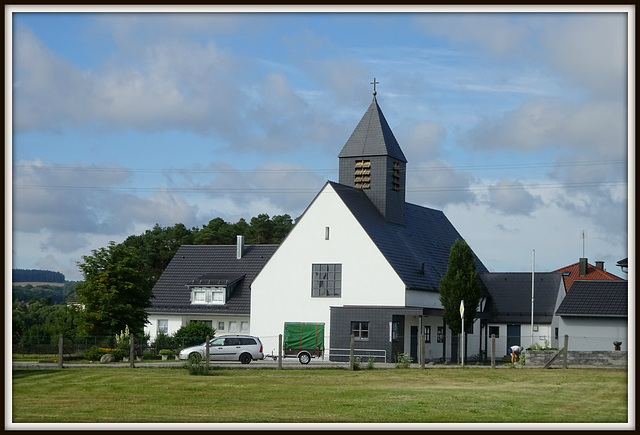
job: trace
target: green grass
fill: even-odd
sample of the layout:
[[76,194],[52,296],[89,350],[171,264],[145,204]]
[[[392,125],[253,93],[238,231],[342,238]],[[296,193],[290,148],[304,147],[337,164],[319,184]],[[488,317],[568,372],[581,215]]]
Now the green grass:
[[213,376],[190,376],[185,368],[78,368],[58,370],[13,369],[12,423],[156,423],[173,422],[210,423],[214,422],[237,423],[259,422],[290,423],[334,422],[339,423],[386,423],[393,422],[416,423],[505,423],[627,423],[627,372],[623,370],[595,369],[546,370],[540,369],[378,369],[353,372],[343,369],[283,370],[238,367],[213,369]]

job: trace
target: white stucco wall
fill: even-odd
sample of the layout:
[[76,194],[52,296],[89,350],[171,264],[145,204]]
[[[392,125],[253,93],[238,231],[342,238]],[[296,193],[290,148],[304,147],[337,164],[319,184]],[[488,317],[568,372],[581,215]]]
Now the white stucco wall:
[[[145,327],[145,333],[148,333],[152,342],[159,331],[157,330],[159,318],[168,320],[168,331],[167,335],[173,335],[177,330],[186,325],[192,320],[211,321],[213,329],[216,329],[216,336],[241,333],[248,334],[250,330],[250,320],[249,316],[232,316],[208,315],[187,315],[165,314],[149,314],[149,322]],[[224,322],[224,330],[219,329],[218,322]],[[231,330],[230,327],[233,321],[237,327],[236,330]],[[246,325],[246,330],[242,330],[243,321]]]
[[628,327],[628,320],[624,318],[572,317],[564,316],[560,318],[559,327],[559,333],[560,347],[564,346],[564,336],[569,335],[569,345],[568,350],[573,351],[614,351],[613,341],[622,341],[621,351],[627,351],[629,342]]
[[[251,334],[260,337],[265,347],[265,352],[277,351],[278,335],[283,333],[284,322],[321,322],[325,324],[325,346],[329,346],[330,328],[330,307],[348,305],[376,305],[405,306],[404,284],[329,184],[327,184],[308,208],[291,232],[253,282],[251,302]],[[318,263],[342,263],[342,297],[311,297],[312,265]],[[325,230],[329,227],[329,239],[325,240]]]

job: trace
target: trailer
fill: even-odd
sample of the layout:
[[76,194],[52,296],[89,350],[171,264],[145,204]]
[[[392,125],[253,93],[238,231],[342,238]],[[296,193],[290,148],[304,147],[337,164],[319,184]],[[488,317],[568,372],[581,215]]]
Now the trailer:
[[323,356],[324,346],[324,323],[313,323],[285,322],[284,326],[283,345],[283,357],[296,357],[301,364],[308,364],[312,358]]

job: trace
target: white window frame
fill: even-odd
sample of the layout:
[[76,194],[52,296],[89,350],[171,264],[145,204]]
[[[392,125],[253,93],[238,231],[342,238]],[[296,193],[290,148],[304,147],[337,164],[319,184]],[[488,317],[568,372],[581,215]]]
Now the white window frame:
[[157,322],[157,333],[162,333],[166,335],[168,334],[169,323],[169,319],[158,319]]
[[229,324],[229,332],[238,332],[238,322],[236,321],[230,321]]
[[191,305],[224,305],[226,302],[226,295],[227,291],[226,287],[218,286],[200,286],[191,288]]

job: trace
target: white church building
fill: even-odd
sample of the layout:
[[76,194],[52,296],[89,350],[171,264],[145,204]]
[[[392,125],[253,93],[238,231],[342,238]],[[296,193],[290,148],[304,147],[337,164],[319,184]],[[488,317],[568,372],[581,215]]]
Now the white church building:
[[[351,333],[355,336],[356,353],[375,356],[377,361],[392,362],[398,353],[408,353],[418,362],[418,339],[423,336],[425,361],[453,360],[457,355],[458,343],[443,322],[438,283],[447,270],[450,250],[456,239],[463,239],[444,214],[440,211],[405,202],[407,161],[379,106],[374,92],[373,101],[339,154],[339,181],[326,183],[301,216],[292,230],[255,278],[251,284],[250,332],[262,339],[266,353],[277,353],[279,337],[286,322],[324,323],[325,357],[341,361],[348,353]],[[487,325],[476,319],[466,347],[468,355],[482,353]],[[488,272],[480,260],[476,258],[478,274]]]

